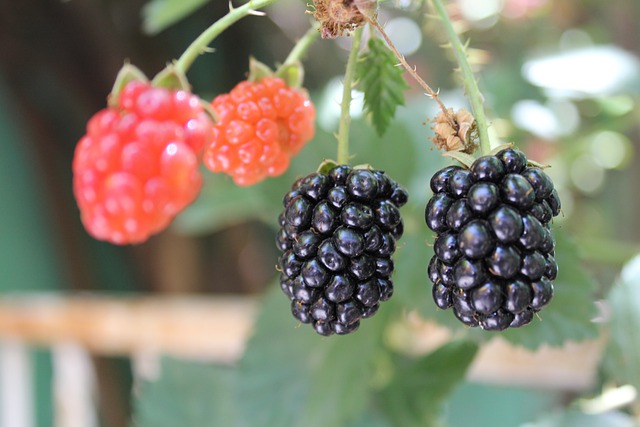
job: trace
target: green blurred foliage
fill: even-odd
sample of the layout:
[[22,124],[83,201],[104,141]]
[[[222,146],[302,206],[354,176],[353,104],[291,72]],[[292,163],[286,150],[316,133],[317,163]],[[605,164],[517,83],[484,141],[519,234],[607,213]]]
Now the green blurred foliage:
[[[139,427],[194,426],[326,425],[356,427],[445,424],[452,426],[630,426],[630,417],[622,413],[586,414],[574,407],[546,416],[548,408],[566,408],[572,396],[463,383],[464,374],[478,347],[496,335],[464,328],[449,311],[435,310],[425,269],[432,254],[433,235],[424,226],[423,211],[430,193],[426,183],[433,172],[448,162],[430,149],[428,121],[437,110],[412,82],[404,106],[399,106],[382,139],[368,118],[354,117],[351,130],[353,163],[368,163],[385,171],[409,190],[412,199],[402,210],[406,231],[396,253],[395,295],[374,318],[363,321],[360,331],[351,336],[323,338],[292,320],[286,299],[275,286],[267,292],[254,335],[239,366],[227,367],[168,359],[163,361],[160,379],[143,383],[135,398],[134,424]],[[588,394],[597,395],[607,383],[640,385],[638,374],[638,274],[617,277],[623,264],[640,250],[638,181],[638,79],[607,94],[562,100],[526,79],[522,72],[529,60],[563,50],[576,34],[593,45],[620,45],[637,57],[640,8],[636,0],[622,0],[613,7],[609,2],[572,0],[547,3],[520,18],[503,18],[469,27],[470,47],[484,50],[486,63],[478,62],[479,79],[495,132],[502,140],[515,142],[536,160],[554,165],[550,170],[566,199],[564,216],[555,221],[560,269],[552,302],[530,326],[499,334],[518,346],[537,348],[593,338],[604,328],[610,338],[599,383]],[[154,290],[156,285],[140,272],[156,268],[139,261],[158,239],[140,248],[117,248],[90,239],[82,233],[70,192],[70,167],[73,145],[83,131],[81,123],[103,105],[112,75],[128,57],[152,76],[229,7],[227,2],[152,0],[142,9],[142,29],[154,37],[140,36],[137,3],[104,2],[92,9],[76,9],[82,2],[24,6],[42,14],[39,21],[24,13],[2,14],[16,18],[28,16],[30,25],[16,25],[25,40],[44,40],[44,44],[2,45],[10,52],[29,52],[16,57],[42,61],[28,67],[16,66],[28,85],[0,84],[0,236],[0,291],[68,289],[114,290]],[[336,98],[330,83],[343,72],[346,53],[337,43],[318,41],[306,59],[306,83],[319,112],[316,138],[299,154],[286,174],[249,188],[237,188],[228,177],[203,172],[206,182],[200,198],[176,219],[171,231],[199,241],[256,220],[275,228],[282,198],[295,178],[313,172],[324,158],[335,158]],[[237,23],[214,43],[215,53],[201,56],[189,75],[196,92],[209,99],[243,79],[250,53],[267,63],[281,61],[308,24],[304,2],[280,0],[268,13],[274,20],[252,17]],[[428,2],[383,2],[382,18],[409,17],[419,24],[426,34],[418,51],[407,58],[433,87],[440,88],[448,106],[466,105],[450,52],[439,45],[443,42],[438,22],[424,14]],[[401,320],[410,311],[446,326],[462,339],[418,358],[397,354],[388,343],[389,326]],[[527,99],[552,112],[555,105],[578,113],[579,123],[572,131],[551,139],[516,124],[513,105]],[[47,352],[35,354],[40,426],[52,425],[51,368]],[[81,18],[74,28],[60,24],[68,45],[54,45],[45,23],[68,22],[71,9]],[[595,300],[606,297],[611,318],[595,325]],[[49,144],[58,144],[41,156],[55,165],[38,175],[34,154]],[[622,159],[612,167],[599,163],[615,146],[621,147]],[[586,192],[578,177],[602,175],[602,184]],[[25,124],[16,117],[13,104],[27,101],[23,106]],[[34,110],[38,110],[60,129],[52,132]],[[36,144],[33,129],[54,135]],[[72,226],[59,223],[60,214],[73,217]],[[55,210],[50,199],[59,199],[66,208]],[[73,260],[65,256],[67,248],[75,248]],[[502,4],[527,3],[507,0]],[[75,74],[64,67],[76,66]]]

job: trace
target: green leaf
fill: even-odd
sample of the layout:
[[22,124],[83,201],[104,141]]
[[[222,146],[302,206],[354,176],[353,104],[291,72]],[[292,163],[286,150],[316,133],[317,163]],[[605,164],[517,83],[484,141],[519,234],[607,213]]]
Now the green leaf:
[[[499,335],[513,344],[534,350],[542,345],[561,346],[568,341],[581,341],[596,338],[598,334],[598,327],[592,320],[596,315],[594,296],[597,284],[583,264],[578,247],[565,233],[556,229],[554,233],[556,240],[556,259],[559,265],[559,276],[554,282],[554,296],[549,305],[541,310],[529,325],[500,332],[490,332],[475,328],[468,328],[456,319],[451,309],[441,310],[434,305],[431,296],[431,285],[425,271],[433,252],[429,245],[433,245],[433,235],[422,230],[416,231],[416,235],[402,237],[406,247],[402,254],[398,251],[396,267],[397,277],[409,285],[405,288],[396,287],[398,296],[409,310],[413,308],[426,318],[432,319],[449,328],[455,333],[465,333],[467,337],[480,341],[485,341]],[[422,261],[422,270],[414,267]]]
[[598,337],[598,327],[592,320],[596,315],[596,308],[594,302],[594,295],[597,285],[593,278],[581,261],[579,248],[566,234],[556,229],[554,233],[557,242],[555,251],[559,269],[558,277],[554,282],[554,296],[549,305],[539,312],[539,319],[535,318],[529,325],[516,329],[510,329],[500,334],[512,343],[531,349],[535,349],[544,344],[552,346],[560,346],[569,341],[581,341]]
[[640,257],[639,255],[626,264],[618,281],[610,292],[608,299],[611,316],[609,324],[609,331],[610,341],[604,356],[603,367],[610,377],[622,384],[632,384],[636,389],[640,389],[640,350],[638,346],[640,339],[640,287]]
[[444,400],[458,383],[464,379],[468,367],[474,358],[478,348],[476,343],[461,340],[447,343],[424,358],[399,367],[393,380],[383,392],[381,398],[381,404],[392,425],[406,427],[429,427],[437,424],[440,413],[439,408]]
[[259,185],[247,187],[239,187],[235,185],[230,177],[220,174],[213,174],[208,171],[203,171],[204,184],[199,198],[177,217],[172,225],[179,233],[196,235],[208,232],[213,232],[251,220],[260,220],[269,221],[270,217],[277,218],[279,206],[272,206],[280,201],[284,192],[279,196],[270,200],[262,190],[264,185]]
[[363,417],[356,422],[349,425],[349,427],[393,427],[384,417],[375,406],[366,411],[363,415]]
[[257,318],[255,335],[250,341],[240,367],[239,378],[241,402],[239,402],[245,425],[253,427],[268,426],[311,427],[331,426],[336,427],[345,426],[359,418],[368,406],[375,358],[382,347],[380,330],[386,317],[384,305],[374,317],[363,320],[359,330],[347,336],[320,337],[309,325],[301,325],[290,315],[290,303],[277,286],[267,294],[261,315]]
[[162,360],[161,375],[158,381],[150,382],[144,382],[135,402],[135,412],[133,418],[133,427],[174,427],[179,426],[198,427],[221,426],[238,426],[238,421],[235,403],[236,373],[233,369],[171,359]]
[[382,136],[386,131],[396,111],[397,106],[404,105],[405,101],[403,92],[409,88],[403,77],[403,69],[396,66],[397,60],[392,51],[388,48],[383,40],[376,38],[370,38],[368,45],[368,51],[360,55],[356,70],[356,88],[364,93],[364,108],[369,115],[378,135]]
[[525,427],[525,423],[553,410],[566,398],[565,391],[502,384],[478,383],[465,382],[456,388],[445,404],[446,410],[444,424],[448,426],[469,426],[512,427],[516,426]]
[[533,423],[527,423],[525,427],[618,427],[633,427],[636,425],[633,420],[629,415],[616,411],[594,414],[589,414],[581,412],[577,410],[572,409],[564,412],[559,412],[545,416],[541,419]]
[[151,0],[142,8],[143,22],[143,31],[148,34],[152,35],[160,32],[184,18],[209,1],[207,0]]

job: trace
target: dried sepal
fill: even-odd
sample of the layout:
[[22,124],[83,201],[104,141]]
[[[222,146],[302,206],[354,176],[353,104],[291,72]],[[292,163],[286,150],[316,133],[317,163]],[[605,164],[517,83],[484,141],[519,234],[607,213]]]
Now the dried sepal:
[[[368,15],[372,12],[369,3],[373,1],[356,0],[314,0],[313,5],[314,11],[312,13],[315,20],[321,25],[320,32],[322,38],[335,38],[343,35],[345,31],[351,31],[366,24],[368,18],[363,14],[363,10]],[[377,2],[373,2],[377,7]]]
[[438,149],[443,149],[448,152],[451,151],[460,151],[471,155],[477,147],[477,139],[478,139],[476,122],[472,114],[464,109],[459,109],[455,114],[451,108],[446,112],[442,111],[434,118],[432,128],[436,135],[431,139]]

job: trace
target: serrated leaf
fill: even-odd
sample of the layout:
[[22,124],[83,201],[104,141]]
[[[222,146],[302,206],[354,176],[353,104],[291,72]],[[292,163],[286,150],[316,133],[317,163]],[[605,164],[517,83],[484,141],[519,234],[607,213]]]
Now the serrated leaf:
[[381,348],[381,328],[386,317],[384,305],[373,318],[363,320],[359,330],[347,336],[320,337],[309,325],[300,325],[290,314],[290,303],[277,286],[267,294],[261,314],[257,320],[255,334],[249,343],[240,367],[239,378],[241,402],[240,408],[244,418],[244,425],[253,427],[270,426],[308,427],[345,426],[359,418],[369,404],[372,371],[375,358]]
[[439,407],[455,386],[464,379],[467,369],[474,358],[478,348],[477,344],[469,341],[454,341],[446,344],[420,360],[414,361],[398,368],[392,382],[383,392],[381,398],[381,403],[385,413],[393,425],[405,427],[429,427],[437,425],[438,419],[440,414]]
[[143,31],[148,34],[152,35],[160,32],[184,18],[209,1],[210,0],[151,0],[145,4],[142,10],[143,20]]
[[544,344],[552,346],[560,346],[569,341],[581,341],[598,337],[598,327],[592,320],[596,314],[596,308],[594,302],[594,295],[597,285],[593,277],[585,268],[580,258],[578,247],[567,235],[559,230],[555,230],[554,234],[556,238],[556,257],[559,267],[559,273],[557,278],[554,282],[554,296],[550,304],[539,312],[540,319],[535,318],[529,325],[516,329],[505,330],[501,335],[513,344],[523,346],[530,349],[535,349]]
[[398,60],[382,39],[371,38],[368,43],[368,51],[360,55],[356,70],[356,88],[364,93],[364,107],[380,137],[384,134],[395,114],[397,106],[405,104],[404,92],[409,87],[403,77],[403,69],[396,66]]
[[134,427],[173,427],[180,426],[197,427],[220,426],[238,426],[238,421],[235,403],[236,373],[234,369],[166,358],[162,361],[160,378],[156,381],[143,383],[140,392],[134,401],[135,409],[132,423]]
[[[445,310],[438,309],[432,301],[431,292],[432,285],[424,272],[434,251],[429,245],[433,245],[433,233],[421,232],[415,237],[407,238],[404,243],[408,246],[406,252],[407,259],[398,258],[396,265],[397,277],[404,277],[403,281],[412,285],[405,289],[398,288],[397,294],[409,308],[416,309],[423,316],[449,328],[455,333],[466,332],[467,337],[482,342],[499,335],[513,344],[535,350],[542,345],[560,346],[569,341],[581,341],[596,338],[598,334],[598,327],[592,320],[596,314],[596,308],[594,302],[594,293],[597,285],[592,276],[586,271],[577,246],[565,233],[555,229],[556,245],[556,259],[559,265],[559,274],[554,283],[554,297],[548,306],[542,309],[529,325],[500,332],[490,332],[475,328],[468,328],[456,319],[451,309]],[[417,272],[415,265],[423,259],[423,269]]]
[[636,256],[625,265],[620,278],[610,292],[608,300],[611,317],[608,327],[610,339],[603,361],[603,366],[610,377],[622,384],[630,384],[640,391],[640,350],[638,346],[640,339],[640,287],[640,256]]

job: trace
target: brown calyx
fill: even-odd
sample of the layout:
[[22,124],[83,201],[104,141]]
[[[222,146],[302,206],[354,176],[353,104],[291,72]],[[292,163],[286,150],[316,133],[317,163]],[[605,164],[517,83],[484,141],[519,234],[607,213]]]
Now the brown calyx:
[[455,114],[451,108],[449,108],[446,115],[443,110],[433,120],[432,128],[436,135],[431,140],[438,148],[447,151],[460,151],[471,155],[477,147],[477,139],[478,139],[476,122],[472,114],[468,111],[464,109],[459,109]]

